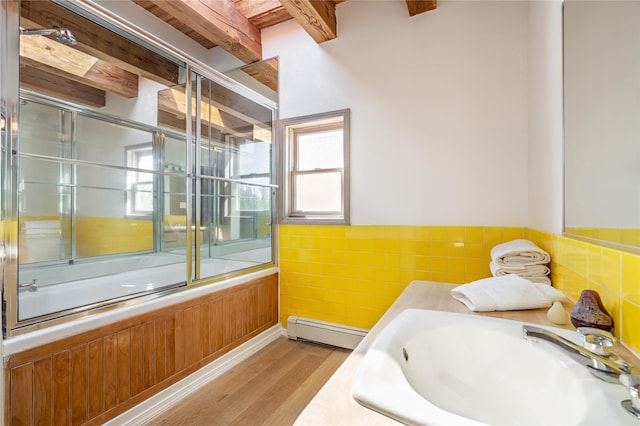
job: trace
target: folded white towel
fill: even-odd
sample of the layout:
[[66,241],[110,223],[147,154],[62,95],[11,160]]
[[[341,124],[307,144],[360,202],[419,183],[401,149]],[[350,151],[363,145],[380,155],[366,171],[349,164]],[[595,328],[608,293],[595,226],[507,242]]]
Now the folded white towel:
[[550,269],[545,265],[530,265],[508,266],[503,266],[499,265],[494,262],[490,262],[490,270],[493,276],[500,276],[508,274],[516,274],[524,278],[532,277],[537,276],[545,276],[550,274]]
[[551,286],[553,284],[552,283],[551,279],[547,276],[533,276],[529,277],[521,277],[535,283],[539,283]]
[[497,265],[504,266],[532,265],[539,264],[545,264],[549,263],[551,259],[549,254],[530,241],[523,239],[517,239],[494,246],[491,251],[491,258]]
[[565,298],[564,294],[549,285],[539,283],[535,283],[514,274],[510,274],[499,277],[486,278],[456,287],[451,292],[452,296],[464,304],[472,311],[498,311],[531,309],[549,307],[556,301],[561,301]]

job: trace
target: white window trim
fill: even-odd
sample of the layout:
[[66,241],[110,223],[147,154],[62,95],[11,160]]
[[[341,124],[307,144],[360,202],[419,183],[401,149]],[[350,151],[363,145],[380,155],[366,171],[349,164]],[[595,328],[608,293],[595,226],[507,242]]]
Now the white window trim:
[[[325,224],[350,225],[350,109],[344,109],[335,111],[281,120],[278,123],[278,132],[277,139],[279,143],[278,157],[278,178],[281,190],[278,206],[279,210],[278,215],[280,224]],[[325,214],[304,216],[291,214],[291,199],[292,183],[291,176],[290,135],[294,129],[310,126],[322,125],[323,121],[330,122],[340,117],[343,121],[343,157],[344,161],[342,178],[343,202],[343,216],[333,216]]]

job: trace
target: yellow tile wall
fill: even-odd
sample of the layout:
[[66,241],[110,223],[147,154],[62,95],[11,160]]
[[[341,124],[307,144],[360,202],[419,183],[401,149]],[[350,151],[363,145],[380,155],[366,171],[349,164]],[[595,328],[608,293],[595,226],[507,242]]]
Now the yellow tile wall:
[[279,225],[281,321],[285,328],[288,315],[294,315],[363,328],[371,328],[412,280],[427,280],[454,283],[464,283],[489,276],[490,249],[498,243],[524,237],[526,230],[520,227],[428,226],[364,226]]
[[412,280],[428,280],[460,284],[490,276],[489,265],[491,248],[497,244],[519,238],[529,238],[551,254],[552,283],[576,302],[583,288],[598,291],[607,309],[614,317],[616,334],[633,351],[640,354],[640,256],[526,228],[514,227],[436,226],[335,226],[279,225],[280,285],[281,323],[285,328],[288,315],[294,315],[363,328],[371,328],[380,317]]
[[614,242],[636,246],[640,246],[640,229],[622,228],[567,228],[566,231],[570,233],[592,238],[601,239]]
[[598,292],[607,310],[614,318],[614,334],[623,341],[625,345],[640,355],[640,256],[613,249],[568,238],[528,229],[527,237],[549,253],[552,259],[551,267],[553,284],[576,302],[582,290],[590,289]]
[[[79,216],[76,221],[77,251],[78,256],[85,257],[149,250],[153,250],[153,224],[152,220],[119,218]],[[43,216],[39,217],[31,216],[20,217],[20,223],[35,220],[58,220],[59,216]]]
[[122,218],[92,217],[78,217],[76,222],[77,232],[78,255],[83,257],[149,250],[153,250],[153,224],[151,220],[138,220]]

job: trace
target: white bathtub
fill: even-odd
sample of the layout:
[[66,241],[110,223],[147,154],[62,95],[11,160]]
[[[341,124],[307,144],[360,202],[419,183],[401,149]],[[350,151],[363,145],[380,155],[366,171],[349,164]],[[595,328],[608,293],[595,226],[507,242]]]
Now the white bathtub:
[[[185,256],[163,253],[114,259],[88,263],[79,263],[71,265],[45,267],[31,270],[20,271],[20,283],[29,283],[36,279],[37,291],[31,291],[27,288],[20,288],[18,296],[18,319],[23,320],[144,292],[171,287],[186,281],[186,267]],[[201,263],[201,277],[210,277],[244,269],[257,264],[253,262],[240,261],[225,259],[203,259]]]

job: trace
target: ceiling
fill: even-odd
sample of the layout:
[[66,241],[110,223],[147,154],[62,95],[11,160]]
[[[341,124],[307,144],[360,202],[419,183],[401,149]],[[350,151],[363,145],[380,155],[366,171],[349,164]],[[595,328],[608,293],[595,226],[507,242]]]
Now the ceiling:
[[[318,44],[337,37],[337,27],[335,5],[346,0],[171,0],[131,0],[207,48],[219,46],[235,56],[247,64],[262,60],[261,30],[290,19],[296,20]],[[408,12],[411,16],[437,8],[437,0],[406,0]]]
[[[141,76],[171,87],[178,84],[179,70],[176,64],[114,33],[96,25],[88,25],[85,19],[50,2],[39,0],[22,0],[20,26],[24,28],[69,28],[79,43],[73,46],[58,43],[50,37],[38,36],[21,36],[20,46],[21,86],[94,107],[104,106],[106,92],[113,93],[130,98],[137,96],[138,80]],[[291,19],[296,20],[318,44],[337,38],[336,4],[347,0],[131,0],[136,4],[167,23],[208,49],[218,46],[236,57],[245,64],[243,71],[277,92],[278,59],[263,60],[261,30]],[[405,0],[409,17],[435,9],[437,0]]]

